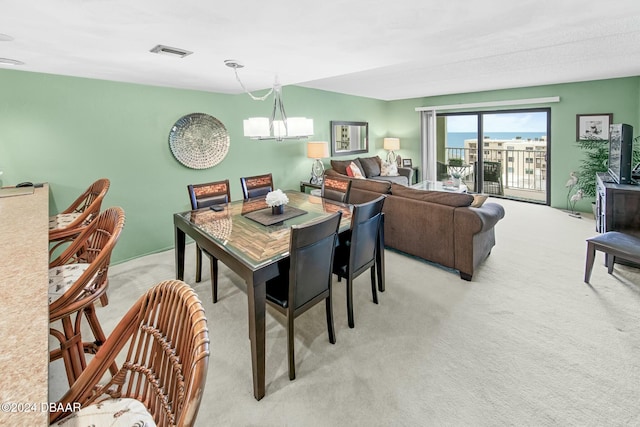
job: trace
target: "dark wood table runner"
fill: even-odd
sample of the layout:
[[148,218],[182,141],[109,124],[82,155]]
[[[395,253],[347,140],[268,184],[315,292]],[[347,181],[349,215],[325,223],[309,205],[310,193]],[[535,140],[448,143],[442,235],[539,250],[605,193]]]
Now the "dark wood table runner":
[[255,211],[245,214],[244,216],[265,226],[268,226],[279,223],[284,221],[307,213],[307,211],[290,206],[284,206],[284,213],[275,215],[272,212],[271,208]]

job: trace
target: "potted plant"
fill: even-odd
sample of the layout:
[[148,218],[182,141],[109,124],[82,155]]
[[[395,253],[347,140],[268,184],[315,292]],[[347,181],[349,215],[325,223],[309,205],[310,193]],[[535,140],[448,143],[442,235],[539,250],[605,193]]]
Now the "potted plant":
[[576,189],[582,190],[583,196],[596,197],[596,174],[602,172],[606,172],[608,168],[608,141],[600,139],[580,139],[578,142],[579,147],[585,152],[580,164],[577,184]]
[[459,172],[453,172],[452,171],[451,176],[453,183],[453,185],[457,188],[461,187],[460,186],[462,174]]
[[463,162],[463,159],[461,158],[450,158],[449,161],[449,166],[458,167],[462,166]]
[[267,205],[272,208],[272,214],[279,215],[284,213],[284,207],[289,201],[287,195],[279,189],[277,189],[268,193],[267,194],[265,200]]
[[[596,173],[607,172],[608,168],[608,156],[609,145],[608,140],[596,139],[579,139],[578,144],[585,152],[580,165],[576,190],[582,190],[583,196],[596,197]],[[640,136],[633,139],[633,153],[632,168],[640,162]]]

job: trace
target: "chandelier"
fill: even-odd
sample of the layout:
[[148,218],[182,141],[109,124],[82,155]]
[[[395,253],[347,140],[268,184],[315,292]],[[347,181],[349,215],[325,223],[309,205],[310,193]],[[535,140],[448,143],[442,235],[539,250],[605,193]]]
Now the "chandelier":
[[282,98],[282,87],[276,78],[273,86],[268,93],[260,97],[254,96],[244,85],[240,79],[236,69],[244,67],[236,60],[225,60],[225,65],[233,69],[237,80],[242,88],[253,100],[264,101],[273,93],[274,97],[273,109],[270,117],[251,117],[243,121],[244,136],[254,139],[263,140],[271,140],[282,141],[286,139],[299,139],[306,138],[313,135],[313,120],[302,117],[287,117]]

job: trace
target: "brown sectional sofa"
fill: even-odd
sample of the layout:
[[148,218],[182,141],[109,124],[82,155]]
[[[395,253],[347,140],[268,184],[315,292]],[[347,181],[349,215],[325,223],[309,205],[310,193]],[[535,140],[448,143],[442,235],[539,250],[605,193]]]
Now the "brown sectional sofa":
[[471,280],[475,271],[490,253],[495,243],[494,227],[498,221],[504,217],[504,208],[496,203],[485,203],[479,208],[471,207],[474,197],[469,194],[417,190],[393,183],[359,179],[353,179],[348,203],[358,204],[370,201],[382,194],[387,194],[383,209],[384,215],[384,232],[385,246],[458,270],[462,279]]
[[346,167],[353,161],[368,179],[391,182],[407,186],[412,182],[413,176],[413,168],[398,167],[399,176],[381,176],[382,159],[378,156],[372,157],[362,157],[346,160],[331,160],[331,164],[332,168],[327,170],[324,174],[329,175],[340,176],[345,178],[349,178],[346,171]]

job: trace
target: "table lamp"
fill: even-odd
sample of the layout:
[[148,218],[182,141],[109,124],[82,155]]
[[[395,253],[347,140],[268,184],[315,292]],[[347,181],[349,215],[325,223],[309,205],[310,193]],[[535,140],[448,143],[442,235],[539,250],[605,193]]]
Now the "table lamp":
[[389,151],[387,157],[387,162],[392,163],[396,162],[396,156],[393,150],[399,150],[400,147],[399,138],[388,137],[383,139],[383,148]]
[[315,160],[312,166],[311,177],[310,183],[314,184],[318,184],[322,183],[323,179],[324,171],[324,167],[320,159],[329,157],[328,143],[324,141],[319,142],[307,142],[307,157]]

